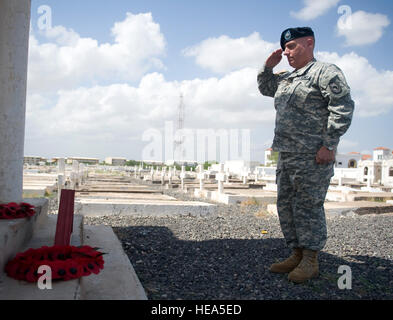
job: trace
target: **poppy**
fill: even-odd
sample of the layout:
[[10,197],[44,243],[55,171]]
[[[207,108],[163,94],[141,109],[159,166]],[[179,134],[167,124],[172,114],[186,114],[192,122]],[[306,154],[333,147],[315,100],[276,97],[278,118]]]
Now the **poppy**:
[[65,267],[66,271],[66,274],[64,278],[64,280],[68,280],[80,278],[83,274],[83,266],[76,261],[74,260],[68,260]]
[[20,210],[21,215],[30,217],[34,215],[35,213],[34,206],[31,205],[27,203],[22,203],[21,202],[19,212]]

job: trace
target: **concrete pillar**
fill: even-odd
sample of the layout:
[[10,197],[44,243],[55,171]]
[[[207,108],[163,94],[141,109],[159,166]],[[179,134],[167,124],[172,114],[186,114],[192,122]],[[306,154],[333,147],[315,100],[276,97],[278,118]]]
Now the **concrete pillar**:
[[216,179],[218,182],[218,193],[221,194],[223,193],[224,187],[225,176],[224,169],[224,164],[222,163],[220,163],[219,169],[219,173],[216,174]]
[[203,191],[204,187],[204,181],[205,177],[204,173],[204,169],[202,164],[201,164],[197,167],[199,167],[198,176],[198,178],[200,182],[200,188],[199,186],[200,191]]
[[65,160],[64,158],[60,158],[59,160],[58,158],[58,174],[61,175],[59,174],[65,175]]
[[61,190],[65,188],[65,176],[61,174],[59,174],[58,177],[58,181],[57,185],[58,189],[58,206],[60,203]]
[[18,202],[22,202],[23,184],[23,169],[25,125],[26,97],[28,48],[29,40],[30,14],[31,0],[1,0],[0,3],[0,203]]
[[154,177],[154,170],[153,165],[151,168],[150,175],[152,183],[153,183]]
[[161,184],[164,185],[165,181],[166,168],[162,167],[161,178]]
[[181,189],[184,190],[184,186],[185,170],[185,166],[181,166],[181,171],[180,175],[181,183]]
[[229,168],[226,168],[226,183],[230,183],[229,182],[230,171]]
[[343,184],[342,178],[343,180],[343,178],[341,174],[340,173],[338,180],[338,185],[341,187]]
[[172,168],[170,167],[169,167],[168,172],[168,185],[171,186],[172,184],[172,174],[173,176],[172,172]]
[[73,160],[72,164],[72,168],[73,178],[71,179],[73,182],[73,189],[77,188],[76,187],[79,183],[79,162],[77,160]]

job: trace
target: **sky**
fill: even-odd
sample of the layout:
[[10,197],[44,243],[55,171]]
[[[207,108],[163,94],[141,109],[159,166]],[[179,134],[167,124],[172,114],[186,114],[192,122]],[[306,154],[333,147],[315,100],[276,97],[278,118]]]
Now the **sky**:
[[[114,0],[110,2],[98,0],[32,0],[27,89],[25,141],[25,155],[52,157],[89,157],[103,159],[107,157],[121,157],[137,160],[170,160],[168,148],[171,134],[177,134],[179,107],[182,94],[187,151],[186,158],[202,160],[234,160],[245,158],[263,163],[265,150],[271,146],[274,134],[275,111],[272,98],[262,96],[258,91],[256,79],[258,72],[271,52],[278,48],[281,32],[288,27],[309,26],[314,30],[316,37],[315,56],[317,60],[333,63],[342,69],[350,86],[355,109],[351,127],[341,139],[338,149],[339,153],[358,152],[371,155],[375,147],[393,148],[392,134],[393,114],[393,65],[392,61],[393,37],[393,2],[378,0],[286,0],[282,1],[240,0]],[[222,141],[215,147],[198,144],[198,134],[207,134],[228,136],[228,149]],[[284,58],[274,71],[293,70]]]

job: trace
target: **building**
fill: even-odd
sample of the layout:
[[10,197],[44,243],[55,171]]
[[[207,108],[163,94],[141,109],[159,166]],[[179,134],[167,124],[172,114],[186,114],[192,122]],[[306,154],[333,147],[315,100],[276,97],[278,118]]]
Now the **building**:
[[386,186],[392,186],[393,188],[393,158],[390,158],[392,159],[382,161],[382,165],[381,182]]
[[47,159],[42,157],[36,156],[24,156],[24,164],[35,165],[45,164],[47,161]]
[[110,165],[119,166],[124,166],[126,164],[127,160],[126,158],[116,157],[109,157],[105,158],[105,163]]
[[94,165],[99,164],[99,160],[98,158],[94,158],[78,157],[68,157],[66,161],[67,164],[72,164],[74,160],[78,161],[80,163],[89,164]]
[[273,148],[269,148],[265,150],[264,165],[267,166],[274,166],[277,164],[278,158],[278,152],[275,152],[271,149]]
[[357,168],[359,163],[362,159],[362,155],[358,152],[349,152],[351,153],[343,154],[336,154],[336,158],[335,167],[338,168]]
[[393,158],[392,153],[392,151],[388,148],[382,147],[378,147],[373,150],[373,160],[376,161],[388,160]]

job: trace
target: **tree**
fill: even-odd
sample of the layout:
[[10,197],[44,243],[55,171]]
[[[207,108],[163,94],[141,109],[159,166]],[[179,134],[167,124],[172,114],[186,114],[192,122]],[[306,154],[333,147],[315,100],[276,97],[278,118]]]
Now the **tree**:
[[279,153],[273,151],[271,155],[268,156],[268,160],[271,162],[267,165],[269,166],[273,166],[277,165]]

